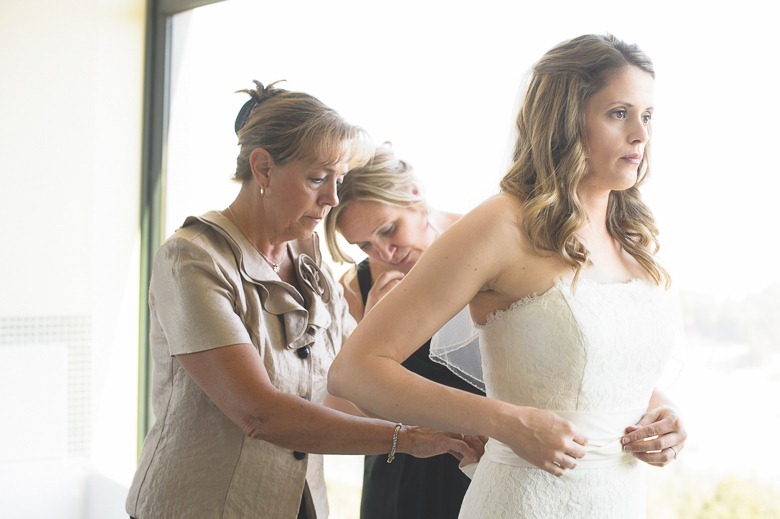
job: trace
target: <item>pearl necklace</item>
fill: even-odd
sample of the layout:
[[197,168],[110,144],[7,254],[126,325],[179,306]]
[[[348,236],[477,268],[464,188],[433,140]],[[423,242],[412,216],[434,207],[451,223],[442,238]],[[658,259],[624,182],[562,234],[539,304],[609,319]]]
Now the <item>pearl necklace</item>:
[[232,210],[229,205],[227,209],[230,214],[234,222],[259,254],[272,268],[275,273],[278,273],[280,270],[280,266],[286,257],[287,252],[285,249],[285,255],[279,263],[276,263],[268,259],[259,249],[249,237],[247,233]]

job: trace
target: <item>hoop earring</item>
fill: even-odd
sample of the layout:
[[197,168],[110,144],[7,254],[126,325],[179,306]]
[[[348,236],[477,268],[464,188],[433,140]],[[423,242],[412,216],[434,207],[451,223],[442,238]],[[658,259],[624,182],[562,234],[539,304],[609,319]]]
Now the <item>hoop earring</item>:
[[260,185],[260,194],[261,198],[264,198],[265,192],[265,186]]

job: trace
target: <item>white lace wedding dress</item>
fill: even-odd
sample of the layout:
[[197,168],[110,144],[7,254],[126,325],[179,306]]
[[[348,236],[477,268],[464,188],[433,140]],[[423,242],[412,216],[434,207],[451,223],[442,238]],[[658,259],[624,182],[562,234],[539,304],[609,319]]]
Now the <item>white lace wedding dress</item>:
[[653,389],[668,359],[677,334],[678,310],[667,290],[639,280],[605,285],[581,279],[573,289],[567,282],[561,282],[543,294],[524,299],[490,317],[484,326],[479,326],[484,374],[488,396],[519,405],[552,410],[577,424],[588,438],[587,455],[576,468],[557,478],[517,457],[508,447],[491,439],[462,505],[460,517],[464,519],[491,518],[635,519],[645,517],[644,464],[623,453],[619,441],[626,427],[635,423],[645,413]]

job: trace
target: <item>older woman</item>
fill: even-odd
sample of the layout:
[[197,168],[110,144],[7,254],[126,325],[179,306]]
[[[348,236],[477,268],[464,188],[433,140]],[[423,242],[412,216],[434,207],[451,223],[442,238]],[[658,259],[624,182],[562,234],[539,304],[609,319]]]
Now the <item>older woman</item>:
[[[350,243],[358,246],[368,257],[341,278],[352,315],[358,320],[408,272],[437,236],[461,216],[438,210],[427,205],[414,177],[412,167],[396,157],[391,147],[385,145],[377,148],[372,159],[364,166],[350,170],[338,191],[340,203],[325,219],[325,238],[333,259],[343,262],[353,262],[341,245],[338,232]],[[459,468],[456,458],[445,455],[422,459],[400,454],[393,465],[388,465],[382,456],[366,456],[361,504],[361,517],[375,519],[456,518],[470,480]],[[485,394],[430,357],[430,339],[403,361],[403,366],[422,377],[452,387],[478,394]]]
[[[333,363],[329,376],[331,391],[380,416],[491,437],[462,504],[461,516],[467,519],[599,517],[619,519],[645,517],[644,462],[662,467],[678,457],[687,439],[679,414],[656,386],[674,343],[677,330],[677,308],[668,292],[669,276],[656,257],[658,231],[639,189],[649,170],[648,150],[654,106],[652,62],[641,50],[610,35],[585,35],[557,44],[537,62],[518,115],[514,162],[502,181],[502,191],[461,218],[436,241],[405,278],[367,314]],[[422,342],[467,304],[478,328],[488,397],[481,397],[428,381],[409,372],[402,363]]]
[[338,202],[336,190],[348,169],[366,162],[366,134],[310,95],[257,84],[235,122],[240,148],[235,178],[242,186],[235,200],[225,209],[190,218],[157,252],[150,288],[151,348],[155,363],[153,401],[156,420],[147,437],[125,507],[130,515],[139,519],[181,517],[266,517],[271,518],[328,517],[320,453],[387,454],[387,463],[401,452],[423,457],[449,452],[469,458],[477,456],[460,434],[441,433],[348,414],[326,406],[357,412],[354,406],[327,397],[325,385],[327,371],[340,346],[355,326],[339,287],[321,261],[314,228]]

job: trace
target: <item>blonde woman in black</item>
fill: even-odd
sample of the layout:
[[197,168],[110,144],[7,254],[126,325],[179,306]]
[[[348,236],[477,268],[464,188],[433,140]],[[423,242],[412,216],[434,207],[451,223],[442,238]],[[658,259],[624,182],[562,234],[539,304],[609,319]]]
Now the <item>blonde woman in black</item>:
[[[325,219],[325,239],[331,254],[337,261],[355,263],[343,249],[341,237],[360,248],[367,256],[340,278],[352,314],[359,323],[368,310],[402,279],[437,237],[461,216],[440,211],[427,205],[409,163],[397,158],[389,143],[379,147],[366,165],[349,171],[338,191],[340,203]],[[360,516],[365,519],[437,519],[456,518],[470,479],[458,468],[458,460],[448,455],[420,459],[400,454],[391,465],[381,456],[366,456],[365,461]],[[485,394],[477,381],[467,382],[430,356],[429,338],[402,363],[406,369],[429,380],[478,395]]]

